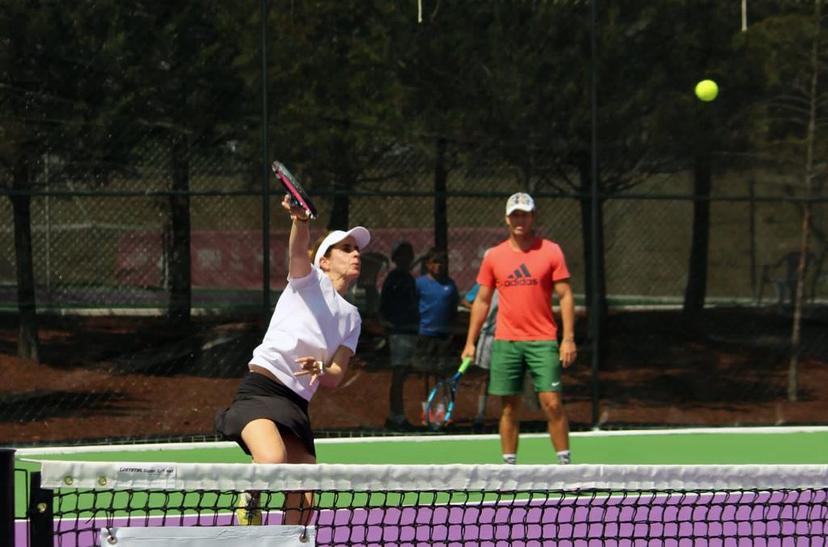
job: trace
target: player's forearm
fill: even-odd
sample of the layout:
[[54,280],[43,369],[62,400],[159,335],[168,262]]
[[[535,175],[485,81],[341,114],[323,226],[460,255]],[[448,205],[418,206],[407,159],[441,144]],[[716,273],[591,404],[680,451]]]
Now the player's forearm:
[[490,304],[476,300],[472,306],[472,309],[470,315],[469,326],[467,334],[466,344],[474,345],[479,335],[481,329],[489,310]]
[[562,339],[567,340],[574,341],[575,310],[574,301],[574,294],[570,291],[568,291],[559,298],[559,302],[561,311],[562,329]]
[[353,352],[345,346],[340,346],[331,358],[330,362],[325,364],[325,373],[319,379],[321,386],[328,388],[335,388],[343,381],[346,375],[350,361],[353,356]]
[[347,365],[344,365],[333,362],[326,366],[324,375],[320,377],[320,386],[327,388],[335,388],[343,381],[347,371]]
[[288,255],[289,257],[289,271],[292,277],[296,278],[303,277],[310,271],[310,259],[308,255],[310,236],[309,221],[305,220],[293,219],[289,239]]

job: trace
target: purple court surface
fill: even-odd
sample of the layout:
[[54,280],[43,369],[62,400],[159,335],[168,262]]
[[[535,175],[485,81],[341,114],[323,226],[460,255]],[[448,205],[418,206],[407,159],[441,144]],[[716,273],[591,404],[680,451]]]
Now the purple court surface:
[[[520,546],[537,545],[607,546],[662,545],[773,546],[786,547],[791,546],[828,547],[828,496],[824,490],[804,492],[765,492],[729,494],[628,494],[624,497],[589,496],[527,503],[513,502],[508,506],[489,504],[323,510],[317,515],[317,545],[447,545],[451,544]],[[232,526],[232,515],[196,515],[157,517],[117,517],[109,523],[114,526]],[[63,534],[59,544],[63,547],[99,546],[96,530],[107,524],[103,518],[93,522],[81,521],[82,531]],[[16,529],[16,547],[28,547],[26,522],[18,521]],[[78,526],[75,521],[56,522],[56,533],[67,532]],[[282,514],[274,511],[265,517],[265,524],[279,522]]]

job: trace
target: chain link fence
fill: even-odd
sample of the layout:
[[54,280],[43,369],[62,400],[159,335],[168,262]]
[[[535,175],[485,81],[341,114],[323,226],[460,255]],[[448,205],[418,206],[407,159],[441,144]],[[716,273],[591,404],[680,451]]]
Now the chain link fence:
[[[32,227],[38,308],[46,313],[78,308],[80,313],[122,309],[162,315],[169,291],[169,198],[176,193],[164,188],[163,158],[139,176],[114,180],[105,188],[88,188],[80,181],[49,182],[49,157],[45,157],[38,183],[43,190],[32,194]],[[193,165],[190,193],[193,313],[257,311],[262,291],[262,199],[255,173],[230,159],[224,166],[211,158]],[[808,200],[773,193],[774,186],[752,184],[753,198],[746,192],[711,196],[708,303],[750,306],[791,305],[798,264],[802,211]],[[678,173],[647,185],[647,194],[603,196],[607,293],[614,305],[681,306],[686,283],[692,232],[693,197],[687,174]],[[484,251],[505,239],[504,204],[510,192],[523,190],[515,180],[510,183],[507,171],[487,182],[473,181],[459,168],[450,174],[446,199],[451,274],[461,289],[472,285]],[[369,251],[382,265],[373,281],[380,286],[394,242],[409,240],[420,256],[435,244],[434,196],[427,174],[397,179],[385,189],[350,194],[351,223],[369,225],[375,237]],[[537,232],[559,243],[564,248],[577,292],[585,292],[584,229],[580,196],[538,192]],[[825,211],[824,199],[810,201],[816,229],[805,267],[805,301],[816,307],[828,298],[828,266],[821,226]],[[271,289],[282,290],[286,274],[286,236],[289,226],[279,209],[280,196],[274,188],[270,195]],[[4,309],[16,309],[16,278],[13,217],[9,200],[4,200],[0,276]],[[394,173],[408,160],[393,159],[377,170]],[[320,198],[322,223],[330,212],[330,198],[323,193]],[[465,189],[497,187],[497,192]],[[325,225],[316,224],[313,231],[321,234]],[[428,173],[424,162],[419,172]]]
[[[228,155],[226,160],[207,158],[192,165],[191,240],[192,322],[173,321],[167,317],[170,295],[170,205],[162,167],[143,169],[133,177],[114,180],[105,188],[85,188],[81,181],[42,182],[43,191],[32,196],[32,227],[37,301],[43,351],[42,364],[12,361],[19,383],[5,388],[1,427],[7,441],[159,437],[211,435],[210,413],[231,395],[268,318],[262,315],[262,257],[269,252],[272,303],[285,285],[288,222],[278,205],[279,195],[270,194],[269,251],[263,249],[261,199],[253,172]],[[603,213],[606,283],[609,311],[605,357],[595,373],[590,369],[593,341],[588,333],[583,202],[579,196],[536,192],[538,232],[560,244],[566,253],[579,310],[577,333],[581,354],[578,365],[567,372],[567,401],[574,429],[590,427],[597,409],[601,427],[812,423],[814,407],[821,404],[819,380],[826,357],[825,313],[828,308],[828,265],[817,240],[806,262],[798,402],[788,401],[787,390],[803,199],[773,194],[777,186],[729,179],[727,189],[751,186],[750,192],[714,194],[710,201],[710,237],[704,334],[690,327],[682,313],[692,238],[693,201],[688,174],[678,173],[644,184],[635,195],[604,196]],[[351,383],[341,393],[319,395],[317,428],[332,431],[379,431],[384,415],[324,411],[338,396],[367,397],[367,405],[384,413],[390,367],[384,327],[377,313],[383,279],[391,267],[391,248],[406,239],[420,256],[435,244],[434,195],[426,158],[397,157],[377,166],[375,172],[409,172],[413,175],[349,196],[351,223],[370,226],[374,240],[363,255],[363,273],[349,297],[360,307],[365,324]],[[459,168],[449,171],[446,199],[450,273],[462,293],[472,286],[485,250],[505,239],[504,202],[509,193],[521,189],[505,169],[490,173],[498,192],[480,190],[494,187]],[[12,215],[3,201],[2,278],[6,354],[14,354],[15,266]],[[470,427],[480,376],[472,372],[462,389],[457,428]],[[417,421],[417,406],[431,378],[409,380],[406,396],[411,421]],[[333,199],[322,192],[318,197],[322,219],[312,230],[321,235]],[[461,309],[456,326],[455,349],[459,355],[469,314]],[[82,424],[102,415],[118,429],[91,431]],[[824,217],[825,203],[810,202],[817,227]],[[528,428],[543,416],[527,402]],[[495,427],[496,408],[491,404],[489,428]],[[42,177],[55,167],[43,160]]]
[[[166,187],[163,166],[170,162],[160,152],[151,158],[156,164],[133,178],[112,180],[105,188],[86,187],[82,181],[48,181],[49,163],[46,157],[36,183],[43,189],[32,194],[32,226],[38,307],[45,312],[84,307],[92,314],[97,310],[135,310],[163,314],[169,289],[170,197],[177,194]],[[255,174],[233,165],[228,171],[207,160],[192,166],[190,199],[193,306],[195,314],[226,310],[234,314],[247,307],[256,312],[262,290],[262,200]],[[387,269],[391,246],[400,239],[410,240],[420,255],[434,245],[433,213],[435,200],[426,174],[389,181],[387,190],[364,191],[349,197],[352,223],[370,226],[375,237],[370,250]],[[460,287],[471,286],[484,250],[506,237],[502,222],[507,189],[494,194],[486,191],[447,196],[450,251],[453,272]],[[560,241],[580,245],[577,201],[561,196],[553,198],[539,197],[539,230]],[[279,212],[280,194],[270,194],[270,238],[271,288],[278,291],[284,287],[286,274],[286,234],[290,226]],[[3,232],[4,261],[0,276],[5,289],[3,307],[16,308],[14,287],[16,283],[13,216],[8,200],[4,204],[8,222]],[[378,171],[395,173],[410,165],[409,158],[395,159]],[[488,182],[465,182],[463,172],[452,173],[449,184],[462,188]],[[322,219],[330,215],[330,200],[322,194],[320,205]],[[520,189],[517,184],[497,184],[503,188]],[[321,234],[325,225],[316,225],[313,230]],[[381,283],[381,270],[374,281]],[[425,162],[419,172],[428,171]]]

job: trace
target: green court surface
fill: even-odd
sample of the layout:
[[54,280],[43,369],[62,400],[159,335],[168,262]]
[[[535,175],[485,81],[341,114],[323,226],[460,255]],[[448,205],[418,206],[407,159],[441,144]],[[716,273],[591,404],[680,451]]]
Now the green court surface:
[[[582,464],[828,464],[828,427],[808,428],[776,428],[609,432],[572,433],[571,440],[573,463]],[[358,464],[480,464],[500,462],[499,438],[495,435],[459,436],[435,436],[420,437],[393,437],[323,439],[316,442],[319,462]],[[39,465],[21,459],[50,459],[127,462],[131,461],[225,463],[246,463],[250,460],[240,449],[227,443],[194,444],[184,445],[137,445],[129,447],[94,447],[45,449],[26,449],[19,454],[17,467],[35,471]],[[550,464],[556,460],[547,435],[531,434],[520,438],[519,464]],[[16,473],[18,515],[24,504],[23,474]]]
[[[809,464],[828,463],[828,428],[793,429],[779,428],[763,428],[759,430],[745,429],[730,429],[718,431],[688,432],[679,430],[648,432],[574,433],[570,437],[574,464]],[[499,440],[496,435],[470,435],[466,436],[384,437],[331,439],[317,440],[318,460],[325,463],[374,464],[445,464],[456,463],[479,464],[500,462]],[[25,458],[108,461],[155,461],[233,463],[249,463],[249,458],[238,448],[221,442],[183,445],[135,445],[116,450],[66,448],[64,452],[49,453],[45,448],[40,455],[35,448],[23,452]],[[546,464],[556,461],[547,435],[531,434],[520,438],[519,462],[525,464]]]

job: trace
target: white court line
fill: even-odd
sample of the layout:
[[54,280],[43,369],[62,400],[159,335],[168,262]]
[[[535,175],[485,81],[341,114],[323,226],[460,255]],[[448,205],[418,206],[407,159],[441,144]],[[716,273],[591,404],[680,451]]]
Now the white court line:
[[[586,438],[710,434],[738,435],[743,434],[777,434],[828,433],[828,426],[769,426],[767,427],[736,427],[636,430],[624,430],[572,432],[569,436]],[[231,441],[212,442],[160,443],[143,443],[115,445],[92,445],[22,448],[16,450],[16,456],[29,457],[39,455],[54,455],[92,453],[197,450],[230,448],[237,447],[236,443]],[[499,438],[497,434],[474,435],[439,435],[434,434],[418,436],[389,436],[328,438],[316,439],[316,444],[361,444],[395,442],[491,441]],[[521,434],[521,438],[547,438],[549,434],[543,433]]]

